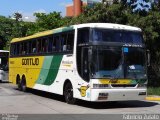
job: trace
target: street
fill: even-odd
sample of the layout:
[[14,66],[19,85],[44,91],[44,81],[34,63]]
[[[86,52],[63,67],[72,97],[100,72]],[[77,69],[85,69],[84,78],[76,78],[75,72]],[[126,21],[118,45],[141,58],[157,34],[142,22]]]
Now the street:
[[5,113],[14,114],[128,114],[132,113],[139,114],[159,113],[160,107],[160,102],[139,101],[133,101],[113,102],[108,102],[98,103],[90,102],[80,101],[75,105],[70,105],[65,103],[62,96],[57,95],[40,91],[33,90],[29,90],[25,93],[18,90],[17,91],[17,86],[14,85],[9,83],[0,83],[0,112],[1,114]]

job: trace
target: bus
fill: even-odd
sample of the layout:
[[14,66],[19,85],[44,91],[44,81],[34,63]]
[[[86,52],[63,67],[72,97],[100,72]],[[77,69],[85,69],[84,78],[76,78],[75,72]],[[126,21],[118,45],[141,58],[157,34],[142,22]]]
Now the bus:
[[9,55],[9,51],[5,50],[0,50],[0,82],[8,82],[9,81],[8,74],[8,67]]
[[140,28],[125,25],[106,23],[87,23],[85,24],[81,24],[64,27],[42,32],[29,36],[21,38],[14,38],[11,42],[9,65],[9,81],[16,84],[20,90],[24,91],[29,88],[45,91],[64,96],[66,102],[73,105],[78,98],[85,101],[94,101],[96,102],[113,101],[144,100],[147,93],[147,60],[146,49],[143,38],[142,31]]

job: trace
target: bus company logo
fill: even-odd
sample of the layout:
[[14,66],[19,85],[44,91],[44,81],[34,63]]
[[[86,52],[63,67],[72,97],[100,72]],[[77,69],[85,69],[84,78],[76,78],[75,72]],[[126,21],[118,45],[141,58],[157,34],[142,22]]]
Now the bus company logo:
[[22,65],[39,65],[39,58],[23,58],[22,61]]
[[63,66],[70,67],[71,67],[71,64],[73,64],[73,61],[62,61]]
[[62,61],[62,64],[73,64],[73,61]]
[[82,97],[85,97],[86,96],[86,92],[89,87],[90,86],[82,86],[77,90],[79,90]]

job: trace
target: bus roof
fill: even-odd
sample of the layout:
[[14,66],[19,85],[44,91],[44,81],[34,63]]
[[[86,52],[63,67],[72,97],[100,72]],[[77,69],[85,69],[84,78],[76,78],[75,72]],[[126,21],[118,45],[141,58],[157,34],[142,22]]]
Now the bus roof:
[[140,28],[127,25],[116,24],[112,23],[88,23],[84,24],[74,25],[78,28],[88,27],[95,28],[102,28],[111,29],[120,30],[135,31],[140,31],[141,33],[142,30]]
[[33,35],[25,37],[20,38],[16,38],[12,39],[11,43],[23,41],[36,38],[40,37],[45,36],[51,35],[55,33],[58,33],[71,30],[73,29],[73,26],[69,26],[67,27],[63,27],[51,30],[41,32],[33,34]]
[[140,28],[131,26],[118,24],[108,23],[87,23],[83,24],[79,24],[71,26],[58,28],[56,29],[46,31],[37,33],[30,36],[20,38],[16,38],[12,39],[11,43],[23,41],[36,38],[44,36],[51,35],[55,33],[58,33],[71,30],[74,28],[82,28],[86,27],[97,28],[105,28],[109,29],[122,30],[133,31],[137,31],[141,32],[141,29]]

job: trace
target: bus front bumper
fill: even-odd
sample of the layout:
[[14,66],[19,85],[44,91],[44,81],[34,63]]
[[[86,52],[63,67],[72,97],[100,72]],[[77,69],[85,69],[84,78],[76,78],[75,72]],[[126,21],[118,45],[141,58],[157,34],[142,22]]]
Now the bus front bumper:
[[144,88],[145,89],[91,89],[91,101],[103,102],[104,101],[120,101],[135,100],[145,100],[147,92],[148,91]]

